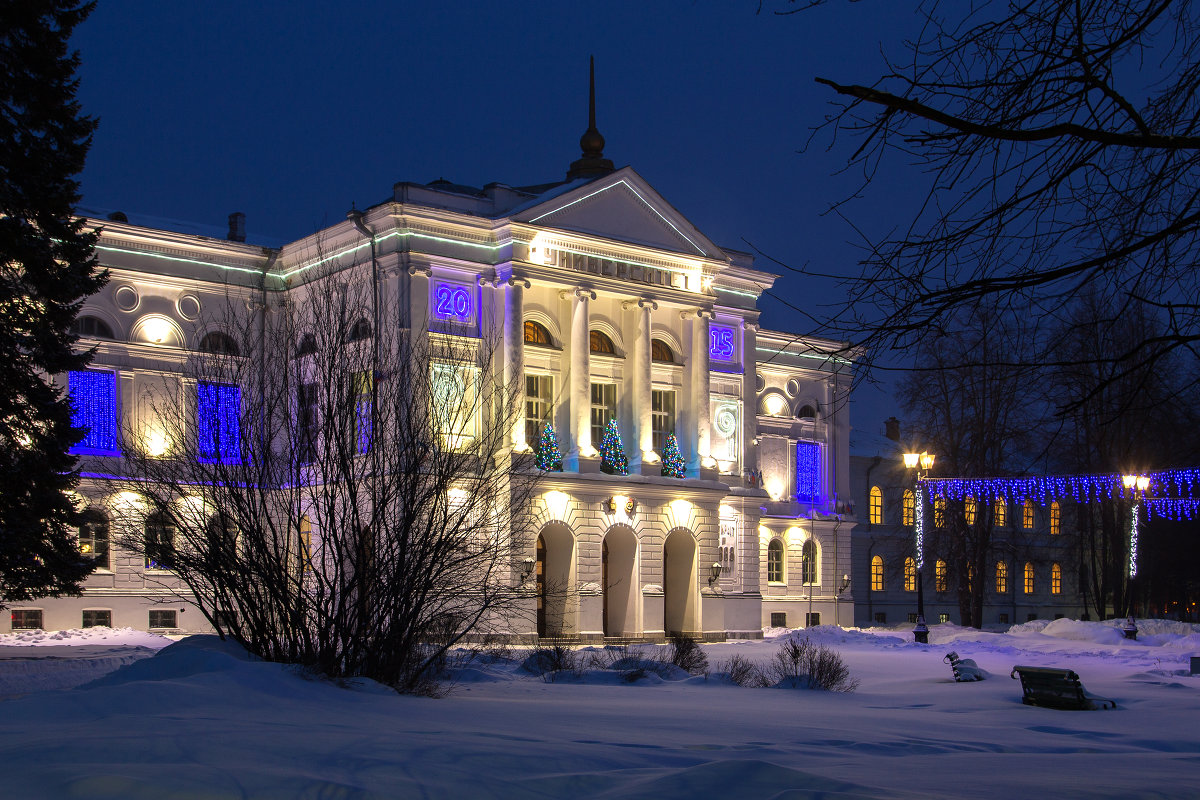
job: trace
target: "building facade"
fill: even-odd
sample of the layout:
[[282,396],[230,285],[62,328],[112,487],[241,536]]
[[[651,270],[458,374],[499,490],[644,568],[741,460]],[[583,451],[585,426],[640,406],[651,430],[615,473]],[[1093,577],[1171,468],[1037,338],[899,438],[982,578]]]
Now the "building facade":
[[[585,134],[584,154],[561,183],[532,187],[397,184],[388,200],[278,250],[244,243],[241,215],[233,215],[226,240],[130,224],[121,217],[90,220],[101,232],[97,253],[111,280],[85,303],[77,323],[82,345],[96,348],[88,370],[59,377],[89,435],[80,446],[83,501],[93,510],[80,533],[82,549],[100,560],[82,596],[13,605],[12,627],[72,628],[96,625],[190,632],[210,629],[176,576],[153,555],[170,542],[134,491],[116,489],[128,436],[147,452],[172,446],[154,410],[165,384],[178,402],[205,405],[248,402],[238,387],[200,387],[182,376],[188,355],[231,348],[231,329],[255,324],[255,314],[271,304],[302,303],[319,281],[337,280],[340,266],[371,257],[376,324],[450,338],[498,337],[495,376],[524,380],[526,413],[511,430],[511,452],[529,453],[545,423],[551,423],[562,445],[563,469],[542,475],[527,552],[514,553],[515,564],[530,560],[542,580],[567,588],[561,596],[540,598],[523,637],[656,639],[676,630],[709,639],[761,636],[763,626],[851,622],[850,530],[842,500],[851,490],[846,407],[850,363],[834,354],[839,344],[759,328],[758,299],[775,277],[755,268],[750,255],[714,245],[631,168],[613,169]],[[598,449],[609,422],[615,422],[630,463],[627,475],[602,473]],[[667,434],[675,434],[686,466],[684,478],[664,477],[661,465]],[[146,537],[138,553],[122,549],[118,533]]]

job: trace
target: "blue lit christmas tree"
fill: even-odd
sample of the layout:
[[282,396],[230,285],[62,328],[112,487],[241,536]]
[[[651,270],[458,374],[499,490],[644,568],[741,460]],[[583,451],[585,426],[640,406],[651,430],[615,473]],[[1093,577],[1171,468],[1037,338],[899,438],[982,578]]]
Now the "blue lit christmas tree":
[[623,449],[620,433],[615,420],[610,420],[600,447],[601,461],[601,470],[607,474],[628,475],[628,458]]
[[680,451],[676,434],[668,434],[661,456],[662,460],[662,467],[661,474],[668,477],[683,478],[686,473],[686,464]]
[[546,423],[544,427],[539,440],[534,446],[537,468],[544,471],[563,471],[563,461],[554,430],[550,423]]

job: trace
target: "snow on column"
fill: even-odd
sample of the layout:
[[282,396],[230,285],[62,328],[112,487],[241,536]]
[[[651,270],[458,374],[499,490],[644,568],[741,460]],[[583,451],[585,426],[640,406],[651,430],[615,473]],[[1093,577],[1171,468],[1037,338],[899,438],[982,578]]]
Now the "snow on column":
[[[513,276],[505,284],[505,301],[503,334],[504,376],[506,392],[513,392],[513,401],[523,409],[524,377],[524,358],[523,295],[524,289],[530,287],[529,280]],[[525,441],[524,413],[516,413],[514,417],[511,438],[513,449],[523,452],[530,450],[530,443]]]

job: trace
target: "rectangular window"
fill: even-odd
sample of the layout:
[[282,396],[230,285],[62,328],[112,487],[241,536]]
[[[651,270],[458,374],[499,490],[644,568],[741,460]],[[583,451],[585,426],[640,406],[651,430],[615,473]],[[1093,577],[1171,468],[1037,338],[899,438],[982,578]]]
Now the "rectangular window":
[[998,622],[1001,624],[1009,624],[1009,613],[998,613]]
[[374,389],[373,372],[369,370],[353,372],[351,378],[351,389],[354,403],[353,432],[355,452],[361,454],[368,453],[371,449],[373,433],[373,399]]
[[11,613],[11,624],[12,630],[34,630],[43,628],[43,622],[42,611],[38,609],[14,609]]
[[82,610],[82,628],[99,627],[112,627],[111,610]]
[[68,373],[68,394],[72,407],[71,423],[73,427],[86,429],[85,437],[70,449],[72,453],[104,455],[119,455],[117,418],[116,411],[116,373],[106,371],[73,371]]
[[478,369],[473,366],[447,363],[434,363],[431,368],[431,375],[434,429],[442,448],[453,451],[461,451],[471,447],[478,435],[479,416],[478,397]]
[[918,621],[918,614],[914,612],[907,612],[907,622],[914,624]]
[[821,497],[821,447],[819,443],[802,441],[796,443],[796,499],[803,503],[817,503]]
[[592,442],[592,447],[598,449],[602,441],[609,422],[616,418],[616,385],[611,383],[591,383],[591,410],[590,423]]
[[317,434],[318,430],[317,407],[318,400],[316,383],[309,383],[299,386],[297,400],[297,431],[296,452],[298,462],[302,464],[312,463],[316,457]]
[[946,623],[950,622],[950,615],[947,613],[940,613],[938,616],[939,623]]
[[820,625],[820,612],[806,612],[805,627],[815,627]]
[[172,629],[177,627],[176,622],[176,611],[172,610],[149,610],[149,623],[148,627],[152,629],[160,629],[165,628]]
[[551,421],[553,413],[553,377],[549,375],[525,374],[525,442],[532,447],[540,440],[545,424]]
[[666,445],[667,435],[675,433],[676,419],[676,411],[675,392],[670,390],[652,390],[652,434],[653,448],[657,453],[662,454]]
[[96,569],[109,569],[109,527],[107,518],[100,514],[88,513],[78,531],[80,551],[84,556],[95,560]]
[[1038,615],[1035,613],[1030,613],[1028,614],[1027,615],[1027,621],[1034,621],[1038,619]]
[[787,617],[786,612],[772,612],[770,616],[770,627],[775,628],[783,628],[787,627]]
[[874,619],[875,623],[880,624],[885,624],[887,620],[886,616],[886,612],[874,612]]
[[145,522],[145,568],[149,570],[171,570],[174,566],[174,543],[175,527],[164,517],[160,515],[153,515]]
[[202,382],[197,385],[197,422],[199,441],[199,452],[201,460],[207,462],[236,463],[240,461],[241,448],[240,425],[240,388],[236,386]]

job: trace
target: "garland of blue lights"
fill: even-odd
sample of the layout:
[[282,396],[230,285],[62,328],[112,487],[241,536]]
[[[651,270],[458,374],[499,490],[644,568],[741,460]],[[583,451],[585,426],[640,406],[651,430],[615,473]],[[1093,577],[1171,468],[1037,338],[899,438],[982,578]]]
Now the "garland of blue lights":
[[796,501],[804,503],[816,503],[821,499],[820,468],[820,447],[819,443],[801,441],[796,444]]
[[72,427],[85,429],[86,433],[81,441],[71,448],[71,453],[115,456],[120,454],[116,408],[116,375],[113,371],[72,371],[68,373],[68,394],[72,408],[71,421]]
[[197,408],[200,459],[207,462],[239,463],[241,450],[240,413],[240,388],[232,385],[205,383],[198,383],[197,388],[198,399]]

